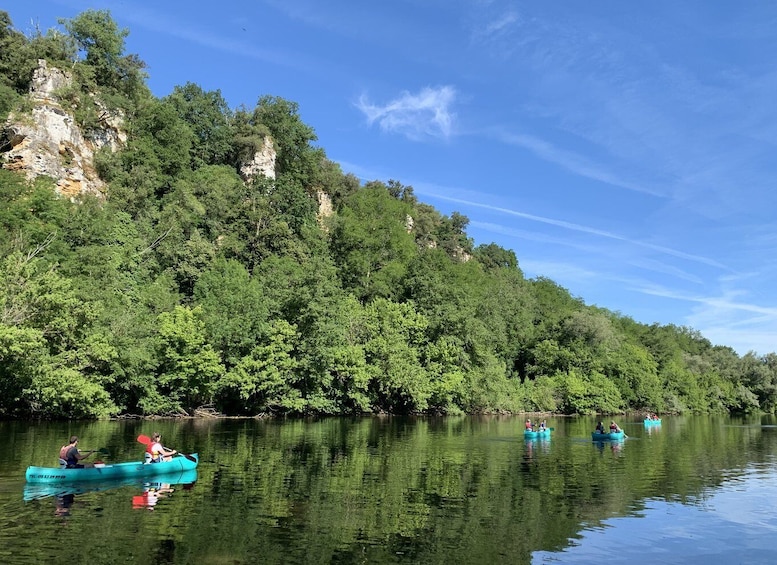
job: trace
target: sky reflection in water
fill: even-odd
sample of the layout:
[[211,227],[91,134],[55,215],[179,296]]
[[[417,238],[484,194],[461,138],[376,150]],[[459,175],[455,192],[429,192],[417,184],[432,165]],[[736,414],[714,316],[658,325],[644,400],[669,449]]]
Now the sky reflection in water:
[[751,468],[743,475],[727,482],[694,503],[667,502],[655,499],[646,501],[644,509],[634,516],[609,519],[602,524],[583,530],[580,539],[570,540],[570,548],[560,552],[537,551],[533,554],[532,565],[556,563],[569,564],[663,564],[773,564],[777,562],[777,469],[772,466],[768,468]]

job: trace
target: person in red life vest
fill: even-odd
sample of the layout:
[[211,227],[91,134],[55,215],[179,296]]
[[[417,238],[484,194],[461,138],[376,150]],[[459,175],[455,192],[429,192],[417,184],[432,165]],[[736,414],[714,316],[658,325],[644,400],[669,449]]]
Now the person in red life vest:
[[150,459],[152,463],[167,461],[171,460],[172,456],[178,453],[176,450],[170,450],[164,447],[161,443],[161,435],[159,432],[155,432],[152,436],[152,442],[146,447],[146,452],[151,454],[151,458]]
[[530,419],[527,419],[525,423],[525,429],[530,431],[533,430],[533,425]]
[[610,433],[616,433],[622,431],[619,427],[615,422],[616,421],[611,421],[610,428]]
[[59,454],[59,459],[65,462],[66,468],[77,468],[92,467],[93,465],[89,463],[84,464],[80,463],[82,460],[87,458],[93,454],[93,451],[83,453],[77,448],[78,440],[77,436],[74,435],[70,437],[68,444],[61,447]]

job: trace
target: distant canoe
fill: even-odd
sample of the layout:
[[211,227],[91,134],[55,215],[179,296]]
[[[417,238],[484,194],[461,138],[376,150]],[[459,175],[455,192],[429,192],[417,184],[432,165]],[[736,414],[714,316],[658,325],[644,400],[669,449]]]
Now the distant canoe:
[[625,435],[626,434],[622,431],[618,432],[602,433],[592,432],[592,441],[600,441],[617,440],[624,439]]
[[644,419],[643,422],[645,426],[661,425],[661,419]]
[[549,439],[551,434],[550,428],[545,428],[547,429],[534,431],[528,429],[524,431],[524,438],[527,439],[539,439],[537,438]]

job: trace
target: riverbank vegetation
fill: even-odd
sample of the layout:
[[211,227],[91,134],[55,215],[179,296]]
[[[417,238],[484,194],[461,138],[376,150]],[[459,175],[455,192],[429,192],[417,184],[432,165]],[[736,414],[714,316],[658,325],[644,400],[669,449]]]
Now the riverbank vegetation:
[[[7,14],[0,12],[0,119],[29,107],[29,80],[38,60],[73,71],[75,83],[62,97],[86,134],[100,129],[101,107],[122,113],[128,138],[120,152],[99,152],[95,166],[108,185],[106,200],[84,197],[75,203],[57,196],[51,178],[28,182],[17,173],[0,169],[0,415],[7,417],[98,418],[119,414],[184,414],[206,404],[228,414],[463,413],[538,411],[581,414],[647,409],[654,412],[774,411],[777,404],[777,355],[739,354],[727,346],[714,345],[692,328],[640,323],[623,314],[591,306],[547,278],[526,279],[514,252],[492,243],[476,244],[467,234],[468,218],[458,213],[447,216],[418,200],[411,187],[394,180],[362,182],[329,160],[294,102],[262,94],[254,107],[231,109],[220,93],[189,83],[158,99],[147,89],[142,59],[123,53],[126,34],[105,11],[88,11],[62,24],[64,29],[27,36],[15,30]],[[240,165],[262,148],[269,137],[276,151],[275,178],[239,176]]]

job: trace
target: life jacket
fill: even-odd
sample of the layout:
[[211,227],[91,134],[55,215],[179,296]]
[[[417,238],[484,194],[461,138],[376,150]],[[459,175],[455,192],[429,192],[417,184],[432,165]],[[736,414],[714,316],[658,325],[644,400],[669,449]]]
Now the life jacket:
[[[156,445],[162,446],[159,442],[153,442],[147,445],[146,452],[150,454],[150,462],[164,462],[164,457],[161,451],[154,451],[153,447]],[[146,457],[148,460],[149,458],[147,455]]]
[[73,453],[74,450],[76,455],[78,453],[77,448],[68,444],[64,446],[60,449],[59,456],[59,460],[65,461],[66,466],[69,468],[75,467],[79,465],[79,461],[77,457]]

